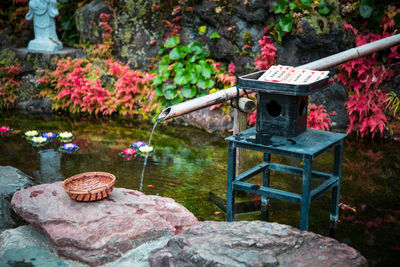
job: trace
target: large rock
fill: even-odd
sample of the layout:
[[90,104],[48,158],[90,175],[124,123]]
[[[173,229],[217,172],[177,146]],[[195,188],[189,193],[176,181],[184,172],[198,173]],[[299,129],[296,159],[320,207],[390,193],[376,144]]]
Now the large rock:
[[56,249],[59,255],[93,265],[97,265],[113,261],[122,256],[122,254],[149,241],[172,236],[197,223],[197,219],[188,210],[171,199],[157,196],[148,196],[138,191],[119,188],[115,188],[108,198],[95,202],[77,202],[68,197],[61,185],[61,181],[51,184],[43,184],[19,191],[15,193],[11,203],[14,211],[43,232],[48,238]]
[[[57,256],[56,250],[46,237],[41,232],[31,225],[25,225],[12,229],[7,229],[0,234],[0,259],[3,258],[3,254],[8,250],[15,251],[19,249],[35,246],[47,251],[52,255],[67,263],[70,267],[85,267],[89,265],[77,261],[69,260],[65,258]],[[169,236],[164,236],[164,237],[149,241],[127,252],[115,261],[101,266],[108,267],[129,267],[133,266],[138,267],[144,266],[149,266],[148,260],[148,256],[151,251],[155,249],[164,247],[169,240]]]
[[171,238],[167,245],[161,249],[153,251],[149,257],[150,266],[161,266],[264,266],[368,266],[367,261],[358,251],[333,239],[309,232],[299,230],[292,227],[275,223],[269,223],[257,221],[249,222],[208,222],[201,222],[195,226]]
[[[77,10],[75,14],[76,22],[76,28],[80,34],[80,38],[81,42],[85,42],[98,43],[102,41],[102,34],[106,32],[104,30],[99,24],[101,21],[99,17],[101,13],[107,14],[112,16],[112,12],[107,2],[103,0],[95,0],[81,7]],[[108,20],[112,22],[112,17]]]
[[16,226],[21,223],[21,219],[13,213],[11,207],[10,202],[13,195],[17,190],[31,186],[34,184],[30,176],[27,175],[15,168],[10,166],[0,166],[0,231],[9,228],[17,227]]
[[191,112],[182,116],[181,118],[185,123],[198,128],[205,129],[210,132],[221,132],[230,130],[233,126],[232,120],[228,116],[223,114],[221,109],[216,109],[210,110],[210,108],[205,108],[197,111]]

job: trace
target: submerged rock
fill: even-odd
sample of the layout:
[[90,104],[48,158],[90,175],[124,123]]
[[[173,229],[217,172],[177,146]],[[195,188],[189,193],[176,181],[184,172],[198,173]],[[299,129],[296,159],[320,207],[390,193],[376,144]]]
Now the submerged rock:
[[[185,208],[169,198],[147,195],[138,191],[119,188],[115,188],[108,198],[94,202],[78,202],[71,199],[63,189],[60,182],[49,184],[43,184],[19,191],[15,193],[11,203],[14,211],[40,230],[46,235],[57,251],[59,255],[93,265],[97,265],[113,261],[119,258],[126,252],[148,242],[153,242],[158,239],[168,238],[197,223],[197,219]],[[166,243],[160,242],[161,246]]]
[[7,250],[3,255],[0,261],[0,266],[6,267],[21,266],[29,266],[36,267],[34,266],[40,267],[44,266],[53,267],[68,267],[68,264],[53,256],[48,251],[38,247],[32,246],[31,247],[19,248],[15,248]]
[[149,257],[150,266],[161,266],[280,266],[368,266],[367,261],[358,251],[333,239],[309,232],[303,231],[289,226],[258,221],[248,222],[207,222],[200,222],[195,226],[171,238],[167,245],[163,248],[152,252]]
[[30,176],[27,175],[15,168],[10,166],[0,166],[0,231],[9,228],[17,227],[20,222],[21,218],[18,218],[12,211],[10,202],[13,195],[17,190],[31,186],[34,184]]
[[52,253],[56,252],[55,251],[50,243],[44,235],[34,227],[30,225],[24,225],[16,228],[4,230],[0,235],[0,259],[7,250],[18,248],[23,248],[32,246],[39,247]]

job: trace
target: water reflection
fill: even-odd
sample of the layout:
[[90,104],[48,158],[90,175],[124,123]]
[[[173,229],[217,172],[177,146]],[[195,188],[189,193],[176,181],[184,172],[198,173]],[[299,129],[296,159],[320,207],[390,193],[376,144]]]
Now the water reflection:
[[[43,120],[39,117],[30,117],[26,115],[7,114],[0,118],[0,125],[10,125],[14,130],[11,136],[0,136],[0,165],[9,165],[15,167],[32,176],[42,183],[48,183],[66,178],[79,173],[91,171],[103,171],[113,173],[117,178],[116,186],[138,190],[140,186],[140,178],[145,158],[141,156],[128,161],[118,155],[122,149],[137,140],[148,141],[152,125],[128,119],[112,120],[96,120],[88,118],[73,119],[66,117],[54,117]],[[392,143],[381,143],[373,144],[348,139],[345,144],[340,201],[343,205],[340,211],[340,221],[335,238],[357,249],[368,259],[370,266],[389,266],[397,264],[400,257],[400,145]],[[186,127],[173,127],[160,123],[154,133],[152,144],[156,151],[149,156],[143,183],[143,191],[147,194],[157,194],[172,198],[185,206],[200,219],[224,221],[225,215],[221,209],[210,201],[210,192],[218,198],[223,200],[220,206],[224,205],[226,189],[227,144],[221,136],[212,135],[197,129]],[[22,138],[23,132],[33,129],[56,132],[69,131],[76,137],[75,142],[81,149],[73,154],[60,154],[57,149],[62,144],[57,140],[42,147],[33,147]],[[329,236],[329,218],[330,194],[326,194],[311,204],[310,217],[310,231]],[[298,227],[300,208],[295,204],[272,199],[269,209],[269,220]],[[301,187],[301,177],[271,171],[271,187],[296,193]],[[235,217],[240,220],[260,220],[259,206],[260,198],[252,194],[239,197],[244,212]],[[333,159],[332,153],[323,153],[313,163],[313,169],[325,172],[331,172]],[[255,152],[247,155],[246,169],[262,161],[262,154]],[[301,162],[292,158],[272,157],[273,162],[296,166],[301,166]],[[261,177],[255,177],[255,183],[261,184]],[[314,181],[313,187],[317,186],[319,181]]]
[[61,158],[62,154],[58,151],[51,149],[41,150],[37,151],[40,156],[40,169],[33,172],[35,178],[38,183],[51,183],[64,180],[65,177],[61,174]]

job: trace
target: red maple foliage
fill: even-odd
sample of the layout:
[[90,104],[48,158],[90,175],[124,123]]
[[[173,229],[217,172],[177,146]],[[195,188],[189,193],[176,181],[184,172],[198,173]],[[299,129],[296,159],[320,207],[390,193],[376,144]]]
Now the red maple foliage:
[[15,93],[20,85],[20,83],[17,79],[17,75],[18,76],[22,70],[19,65],[13,65],[7,66],[0,67],[0,109],[9,109],[16,103],[17,97]]
[[[386,59],[382,60],[382,54],[376,53],[350,61],[338,66],[339,73],[336,78],[349,89],[349,99],[346,105],[350,121],[348,128],[348,132],[354,132],[362,137],[370,134],[373,138],[378,132],[382,136],[384,131],[387,127],[390,118],[384,113],[385,107],[385,102],[388,96],[381,88],[384,82],[392,78],[395,73],[391,67],[386,67],[394,60],[400,58],[400,46],[395,46],[390,49],[386,55]],[[358,32],[351,24],[344,24],[345,28],[350,31],[355,35],[355,43],[357,47],[377,40],[391,36],[395,33],[394,23],[393,18],[386,16],[382,20],[383,31],[380,33],[369,32],[363,33]]]
[[[262,40],[259,40],[258,42],[261,48],[261,52],[259,56],[256,59],[255,64],[255,68],[259,70],[264,70],[268,69],[271,65],[275,63],[276,53],[277,49],[274,46],[272,37],[268,35],[265,35]],[[269,26],[265,28],[265,33],[267,34],[269,30]]]
[[309,104],[308,108],[307,127],[309,128],[323,130],[329,131],[330,126],[332,125],[331,122],[329,115],[323,105],[321,105]]

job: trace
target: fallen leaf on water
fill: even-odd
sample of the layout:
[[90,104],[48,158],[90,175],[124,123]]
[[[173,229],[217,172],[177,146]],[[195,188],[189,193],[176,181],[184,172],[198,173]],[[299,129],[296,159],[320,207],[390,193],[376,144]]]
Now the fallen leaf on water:
[[156,186],[152,185],[147,185],[147,187],[155,188],[154,187]]

